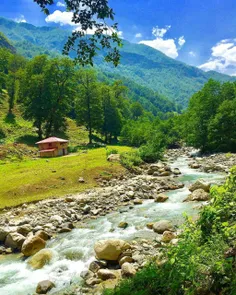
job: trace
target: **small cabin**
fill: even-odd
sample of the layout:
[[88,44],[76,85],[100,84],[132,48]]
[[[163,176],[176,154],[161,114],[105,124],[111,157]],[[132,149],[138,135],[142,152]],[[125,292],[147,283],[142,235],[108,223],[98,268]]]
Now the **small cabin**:
[[63,156],[68,154],[68,145],[69,141],[67,140],[55,137],[50,137],[36,143],[38,145],[39,149],[39,153],[40,157],[52,157]]

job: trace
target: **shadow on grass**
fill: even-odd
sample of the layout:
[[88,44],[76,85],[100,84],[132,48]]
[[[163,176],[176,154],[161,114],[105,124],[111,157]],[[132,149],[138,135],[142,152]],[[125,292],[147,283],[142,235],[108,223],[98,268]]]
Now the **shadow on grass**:
[[6,124],[17,125],[15,118],[15,115],[12,113],[8,113],[4,119],[4,121]]
[[18,143],[20,143],[25,144],[29,146],[36,147],[35,143],[38,141],[38,137],[33,135],[23,135],[25,136],[18,137],[16,141]]

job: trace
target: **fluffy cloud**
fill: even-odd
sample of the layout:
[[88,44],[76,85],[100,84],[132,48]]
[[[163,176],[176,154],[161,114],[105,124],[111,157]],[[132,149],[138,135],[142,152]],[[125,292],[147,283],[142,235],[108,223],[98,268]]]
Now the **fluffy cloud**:
[[235,75],[236,73],[236,39],[224,39],[226,40],[222,40],[212,47],[212,53],[210,59],[205,63],[198,67],[206,71],[213,70],[223,73],[231,75]]
[[[79,30],[82,28],[77,24],[73,23],[72,20],[73,16],[73,12],[69,12],[56,10],[51,14],[46,17],[45,21],[48,23],[56,23],[62,25],[60,26],[68,25],[73,27],[73,31]],[[90,35],[91,35],[95,33],[95,29],[90,29],[85,32]],[[112,28],[108,27],[107,34],[110,35],[115,31]],[[119,30],[118,34],[120,38],[123,38],[123,32]]]
[[67,6],[63,3],[59,1],[60,2],[58,2],[55,4],[59,7],[63,7]]
[[46,17],[45,21],[48,23],[59,23],[61,26],[66,25],[74,26],[76,25],[72,22],[73,14],[72,12],[69,12],[57,10],[51,14]]
[[135,36],[135,38],[142,38],[142,34],[141,33],[137,33]]
[[176,39],[164,39],[165,34],[166,34],[171,27],[172,26],[167,26],[164,28],[159,28],[158,26],[153,28],[152,33],[156,38],[153,40],[143,40],[138,43],[143,44],[144,44],[153,48],[159,50],[168,56],[172,58],[177,58],[178,56],[178,52],[186,42],[183,35],[178,40],[176,45]]
[[26,19],[25,19],[24,15],[20,15],[20,17],[19,18],[15,18],[14,20],[19,23],[26,23]]

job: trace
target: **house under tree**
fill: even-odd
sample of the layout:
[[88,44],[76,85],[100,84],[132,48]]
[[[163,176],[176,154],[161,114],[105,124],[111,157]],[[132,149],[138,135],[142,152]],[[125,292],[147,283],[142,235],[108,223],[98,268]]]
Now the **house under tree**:
[[39,149],[39,153],[40,157],[54,157],[66,155],[68,154],[68,145],[69,141],[67,140],[55,137],[50,137],[36,143],[38,145]]

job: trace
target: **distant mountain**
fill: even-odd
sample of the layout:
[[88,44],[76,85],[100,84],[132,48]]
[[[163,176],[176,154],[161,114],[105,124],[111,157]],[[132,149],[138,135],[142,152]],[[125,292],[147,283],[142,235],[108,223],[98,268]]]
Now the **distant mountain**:
[[[183,107],[187,106],[189,98],[196,92],[201,89],[204,84],[211,78],[215,79],[222,82],[235,80],[235,78],[212,71],[205,72],[197,68],[175,60],[167,56],[159,51],[145,45],[139,44],[134,44],[124,40],[124,46],[120,49],[122,57],[121,63],[117,69],[110,64],[103,62],[103,51],[96,58],[96,66],[107,75],[114,75],[126,80],[130,83],[131,81],[140,86],[148,88],[159,93],[161,97],[166,97],[179,104]],[[0,18],[0,31],[4,33],[11,41],[14,41],[14,45],[20,53],[27,57],[31,57],[41,53],[49,54],[53,56],[60,54],[70,32],[61,28],[47,27],[38,27],[25,23],[17,23],[13,21],[2,18]]]
[[10,52],[15,53],[16,51],[16,50],[11,44],[9,40],[0,32],[0,48],[5,48],[9,50]]

